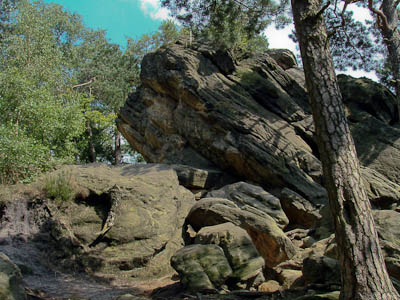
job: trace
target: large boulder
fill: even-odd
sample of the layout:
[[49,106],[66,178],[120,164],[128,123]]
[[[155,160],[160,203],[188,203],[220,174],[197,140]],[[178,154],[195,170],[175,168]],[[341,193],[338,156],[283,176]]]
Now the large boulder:
[[224,187],[218,190],[214,190],[206,194],[206,197],[211,198],[225,198],[230,200],[243,210],[256,213],[259,211],[263,212],[274,218],[274,219],[282,229],[288,225],[289,221],[282,209],[280,200],[260,187],[244,182],[238,182],[233,184],[224,186]]
[[305,199],[297,193],[285,187],[281,192],[280,196],[282,207],[285,213],[288,217],[291,225],[298,225],[303,226],[309,228],[315,225],[320,218],[321,220],[321,216],[319,212],[318,207],[316,207],[310,202]]
[[19,268],[4,254],[0,252],[0,299],[5,300],[26,300],[25,290],[23,285],[21,272]]
[[386,266],[388,270],[390,276],[394,277],[395,279],[400,280],[400,213],[390,210],[384,210],[380,211],[374,211],[374,219],[380,242],[380,245],[384,253]]
[[266,266],[272,267],[293,256],[296,252],[296,248],[290,240],[279,227],[273,218],[267,214],[260,211],[254,212],[243,210],[230,200],[219,198],[203,198],[192,207],[186,220],[188,224],[192,226],[197,231],[206,226],[210,226],[230,222],[246,230],[260,254],[265,260]]
[[322,256],[312,255],[304,259],[302,271],[304,279],[306,284],[340,284],[340,273],[339,262],[336,260],[328,257]]
[[257,250],[254,246],[250,237],[245,230],[231,223],[225,223],[219,225],[203,227],[196,236],[195,241],[196,244],[214,244],[220,246],[223,250],[226,257],[233,271],[231,277],[237,281],[244,282],[257,276],[261,272],[264,265],[264,259],[259,254]]
[[170,165],[176,172],[178,176],[179,183],[185,187],[192,190],[199,190],[203,189],[206,190],[212,188],[216,188],[224,185],[233,181],[234,178],[223,172],[217,169],[202,169],[189,166],[185,165]]
[[144,278],[161,276],[172,271],[169,261],[172,256],[184,243],[182,237],[182,228],[185,218],[195,201],[193,194],[179,185],[178,176],[172,167],[164,165],[153,165],[149,164],[118,167],[112,167],[105,165],[96,165],[71,167],[66,171],[75,182],[81,192],[76,200],[61,204],[50,201],[48,205],[53,217],[51,233],[52,238],[56,240],[56,251],[49,253],[59,264],[64,261],[65,266],[71,265],[71,260],[75,258],[80,265],[93,272],[109,276],[120,275]]
[[174,253],[176,254],[171,258],[171,264],[178,273],[182,282],[188,290],[197,291],[215,290],[221,287],[230,276],[232,274],[232,270],[227,259],[224,254],[223,249],[216,245],[206,245],[197,244],[193,245],[187,246]]

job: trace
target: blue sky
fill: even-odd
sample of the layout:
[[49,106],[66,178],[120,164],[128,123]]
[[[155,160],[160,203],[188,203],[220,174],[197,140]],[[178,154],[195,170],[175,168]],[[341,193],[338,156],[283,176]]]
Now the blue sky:
[[[76,12],[82,16],[85,25],[94,29],[105,29],[111,42],[120,44],[122,47],[126,46],[126,41],[125,37],[130,37],[136,39],[140,38],[144,34],[149,34],[155,32],[162,21],[168,17],[168,13],[166,9],[160,7],[160,0],[43,0],[48,3],[51,2],[62,5],[71,12]],[[289,26],[283,30],[277,30],[271,25],[265,32],[271,48],[285,48],[297,53],[296,45],[286,36],[293,30],[293,26]],[[377,80],[375,73],[366,73],[362,71],[355,71],[349,70],[345,73],[357,77],[366,76],[372,79]],[[354,10],[356,18],[363,21],[369,15],[368,11],[356,7]]]
[[162,20],[167,17],[167,11],[159,6],[159,0],[43,0],[48,3],[58,3],[71,12],[75,12],[81,15],[86,26],[95,29],[105,29],[107,32],[107,36],[113,43],[117,43],[122,46],[126,46],[126,36],[136,39],[141,37],[145,33],[149,34],[156,31]]

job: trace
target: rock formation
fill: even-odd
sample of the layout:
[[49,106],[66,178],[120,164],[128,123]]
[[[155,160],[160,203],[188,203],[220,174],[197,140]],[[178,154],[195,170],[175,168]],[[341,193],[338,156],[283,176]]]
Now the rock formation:
[[[55,221],[58,226],[52,232],[52,237],[58,241],[59,253],[71,248],[64,244],[65,240],[75,241],[74,249],[81,249],[81,264],[95,273],[114,274],[124,270],[125,276],[140,277],[148,277],[159,276],[170,272],[169,259],[182,245],[181,229],[187,214],[194,202],[194,195],[180,185],[176,173],[171,167],[163,165],[142,165],[120,168],[113,168],[100,165],[91,167],[71,168],[71,175],[88,193],[73,203],[69,203],[66,209],[59,209],[49,205],[50,209],[57,211],[53,215],[60,215]],[[111,213],[115,216],[114,224],[105,234],[103,230]],[[112,193],[117,193],[118,203],[115,207],[112,203]],[[67,239],[66,235],[73,236]]]
[[[227,174],[233,184],[208,186],[198,197],[187,218],[184,229],[188,246],[179,251],[173,264],[189,288],[197,289],[190,282],[191,275],[186,275],[182,256],[204,251],[193,238],[208,226],[217,226],[229,222],[246,230],[256,248],[265,261],[267,282],[260,289],[275,289],[277,281],[284,289],[316,284],[331,285],[333,289],[338,289],[338,275],[332,224],[323,181],[319,155],[313,135],[314,128],[302,71],[297,65],[293,54],[286,50],[270,50],[259,56],[236,60],[227,52],[213,50],[204,45],[195,45],[189,48],[177,43],[147,55],[142,62],[141,85],[135,93],[129,96],[117,120],[118,127],[130,144],[150,162],[186,165],[196,169]],[[400,183],[399,175],[400,157],[400,133],[395,98],[389,90],[368,79],[357,79],[339,74],[339,82],[362,167],[362,175],[371,203],[375,209],[391,209],[385,220],[383,211],[375,214],[379,231],[399,217]],[[386,262],[394,281],[398,278],[398,261],[394,233],[380,234],[386,257]],[[321,272],[326,273],[327,279],[316,278]],[[328,297],[338,297],[337,293],[327,293]],[[225,281],[232,275],[227,274]]]
[[[307,134],[303,124],[310,117],[305,90],[268,55],[247,59],[236,66],[230,56],[201,48],[197,50],[187,49],[180,45],[174,45],[146,56],[143,61],[141,76],[142,84],[137,93],[131,95],[120,113],[118,127],[131,144],[136,149],[150,162],[176,163],[203,168],[215,167],[239,178],[250,180],[270,189],[288,187],[310,199],[315,205],[326,204],[326,192],[313,178],[320,178],[320,164],[311,147],[301,136]],[[219,62],[231,61],[232,68],[220,67]],[[265,89],[269,92],[265,98]]]
[[[1,203],[5,199],[0,198],[0,275],[5,273],[0,289],[0,293],[7,287],[5,275],[9,276],[15,284],[9,287],[16,291],[20,273],[5,264],[7,262],[1,255],[2,251],[15,262],[34,273],[26,275],[34,283],[29,286],[36,289],[41,284],[54,281],[56,272],[84,272],[98,277],[122,280],[124,279],[149,280],[162,277],[173,272],[169,259],[184,245],[182,230],[187,214],[195,202],[195,196],[180,184],[177,173],[172,166],[151,164],[116,167],[98,164],[84,166],[67,166],[41,179],[41,184],[29,195],[20,195],[18,200]],[[70,178],[68,184],[73,186],[76,197],[68,202],[49,198],[42,191],[47,178],[58,176]],[[76,287],[64,291],[53,287],[51,297],[67,296],[72,297]],[[91,299],[113,299],[110,294],[101,295],[100,289],[98,294],[93,294]],[[184,173],[189,175],[193,170],[189,168]],[[56,271],[46,270],[50,265]],[[88,288],[83,286],[79,289],[83,291]],[[179,173],[183,170],[181,165]]]
[[[129,97],[119,116],[118,127],[133,147],[143,155],[148,162],[182,164],[205,169],[214,168],[235,176],[238,180],[247,180],[258,184],[278,197],[286,187],[304,198],[316,209],[327,203],[326,193],[321,183],[321,166],[313,136],[313,123],[304,83],[304,75],[289,51],[272,50],[260,56],[236,61],[227,53],[216,52],[203,45],[187,48],[179,43],[147,55],[142,62],[141,87]],[[363,172],[371,200],[378,206],[387,207],[399,201],[400,131],[394,124],[396,120],[394,95],[382,86],[367,79],[356,79],[340,74],[339,82],[347,108],[348,116],[360,159],[364,167]]]

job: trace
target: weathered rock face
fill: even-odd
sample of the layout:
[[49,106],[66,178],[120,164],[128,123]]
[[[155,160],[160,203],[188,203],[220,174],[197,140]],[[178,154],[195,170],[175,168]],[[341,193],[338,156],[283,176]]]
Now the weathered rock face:
[[[59,223],[63,225],[58,231],[53,230],[55,239],[60,241],[71,240],[85,250],[82,254],[82,264],[96,272],[108,274],[117,274],[122,271],[127,275],[134,277],[145,277],[160,276],[171,271],[169,264],[170,257],[183,245],[181,231],[186,215],[195,201],[193,194],[179,185],[178,177],[173,168],[165,165],[153,165],[149,164],[114,168],[103,165],[75,168],[71,168],[71,175],[81,186],[89,191],[88,195],[71,203],[64,209],[55,208],[60,216]],[[113,215],[113,225],[108,229],[104,228],[108,222]]]
[[400,182],[399,170],[400,166],[400,131],[398,125],[391,126],[397,119],[395,106],[396,100],[391,92],[379,84],[365,78],[358,79],[343,75],[339,75],[338,80],[343,96],[345,104],[348,109],[348,118],[355,143],[358,156],[362,164],[379,172],[398,185]]
[[294,255],[296,251],[296,247],[292,243],[277,224],[274,219],[267,214],[260,211],[250,211],[239,208],[236,204],[229,200],[220,198],[203,198],[196,203],[192,208],[187,218],[188,224],[192,226],[196,231],[206,226],[211,226],[220,224],[230,222],[246,230],[260,254],[265,260],[266,266],[272,267],[288,259]]
[[265,213],[273,218],[282,229],[288,225],[288,219],[282,209],[280,200],[271,194],[263,190],[261,187],[252,185],[245,182],[238,182],[233,184],[224,186],[223,188],[209,192],[205,197],[212,198],[225,198],[230,200],[243,210],[245,210],[254,213],[258,213],[260,212]]
[[[177,163],[206,168],[212,166],[228,172],[240,178],[246,178],[267,187],[281,188],[288,187],[301,194],[316,204],[326,204],[326,194],[324,189],[312,179],[320,176],[320,163],[313,153],[312,148],[302,137],[305,133],[304,124],[310,115],[305,90],[290,74],[282,69],[271,56],[267,55],[242,61],[239,66],[232,64],[232,68],[219,67],[222,53],[217,54],[207,49],[187,49],[180,45],[173,45],[146,56],[142,63],[141,79],[143,84],[136,94],[131,95],[121,112],[118,127],[134,148],[142,153],[147,161],[154,162]],[[225,54],[225,59],[231,59]]]
[[261,273],[264,266],[264,259],[259,254],[257,250],[254,246],[250,237],[245,230],[230,223],[225,223],[219,225],[207,227],[203,227],[198,233],[195,240],[195,244],[214,244],[220,246],[223,250],[233,271],[231,277],[239,281],[245,281],[256,276]]
[[194,244],[180,249],[171,259],[172,266],[177,270],[181,277],[182,283],[189,289],[195,291],[214,290],[224,284],[228,277],[232,274],[232,270],[227,259],[224,254],[223,249],[216,245],[208,245]]
[[368,197],[375,208],[385,209],[390,208],[398,203],[400,198],[400,194],[399,185],[396,184],[389,180],[383,175],[377,171],[373,169],[365,167],[361,167],[361,172]]
[[[173,167],[164,165],[136,165],[120,167],[111,167],[106,165],[96,164],[84,166],[67,166],[51,177],[63,172],[74,181],[75,188],[78,192],[77,198],[72,201],[63,202],[47,199],[41,194],[29,206],[28,211],[40,210],[35,205],[48,213],[40,215],[41,224],[37,230],[23,236],[15,230],[21,225],[9,224],[8,218],[0,219],[0,248],[10,249],[7,254],[16,256],[10,258],[18,261],[22,254],[10,247],[19,236],[43,249],[42,255],[62,269],[84,271],[111,278],[118,277],[144,279],[160,277],[173,272],[169,260],[175,252],[183,246],[182,229],[186,216],[195,202],[194,194],[180,185],[177,174]],[[30,222],[31,215],[21,216],[24,222]],[[40,239],[46,242],[39,244]],[[38,213],[29,212],[33,215]],[[20,244],[26,245],[17,240]]]
[[394,211],[386,210],[380,211],[374,211],[374,218],[379,238],[380,238],[380,245],[382,249],[385,256],[385,260],[386,266],[390,275],[391,276],[400,281],[400,213]]
[[[321,185],[321,166],[313,136],[314,128],[304,83],[304,73],[297,67],[293,55],[286,50],[272,50],[256,58],[249,58],[239,62],[234,61],[227,53],[212,51],[205,46],[195,46],[189,49],[177,44],[147,55],[142,62],[141,85],[138,91],[130,96],[119,114],[118,127],[133,147],[143,154],[147,161],[184,164],[204,168],[217,168],[241,179],[257,183],[278,196],[283,188],[287,188],[298,194],[316,208],[327,203],[325,190]],[[383,208],[399,200],[400,130],[392,125],[395,121],[395,98],[387,89],[367,79],[355,79],[341,75],[339,82],[348,111],[348,116],[360,159],[362,164],[378,173],[367,172],[366,180],[370,196],[375,204],[384,203]],[[384,176],[387,180],[383,187],[376,187]]]

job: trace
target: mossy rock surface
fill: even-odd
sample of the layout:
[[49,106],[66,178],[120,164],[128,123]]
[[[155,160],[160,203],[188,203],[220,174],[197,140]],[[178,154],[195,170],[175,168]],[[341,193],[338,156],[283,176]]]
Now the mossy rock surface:
[[181,282],[185,285],[188,290],[195,291],[215,290],[215,289],[220,287],[232,274],[232,270],[222,248],[216,245],[205,245],[195,244],[180,249],[171,259],[171,264],[181,277]]
[[245,230],[231,223],[225,223],[219,225],[204,227],[197,234],[195,241],[196,244],[214,244],[220,246],[223,250],[226,257],[231,267],[233,272],[231,277],[239,281],[245,281],[251,278],[253,278],[261,272],[265,264],[264,259],[262,258],[253,244],[251,239]]
[[[76,185],[78,197],[73,201],[60,204],[56,203],[50,204],[57,225],[52,236],[59,242],[59,256],[75,257],[85,269],[99,274],[112,276],[118,274],[125,277],[145,278],[162,276],[172,271],[169,262],[170,258],[183,244],[181,232],[185,217],[195,201],[192,193],[180,186],[177,175],[173,168],[166,165],[149,164],[114,167],[99,164],[95,165],[67,167],[69,173]],[[106,225],[111,221],[112,225]]]

